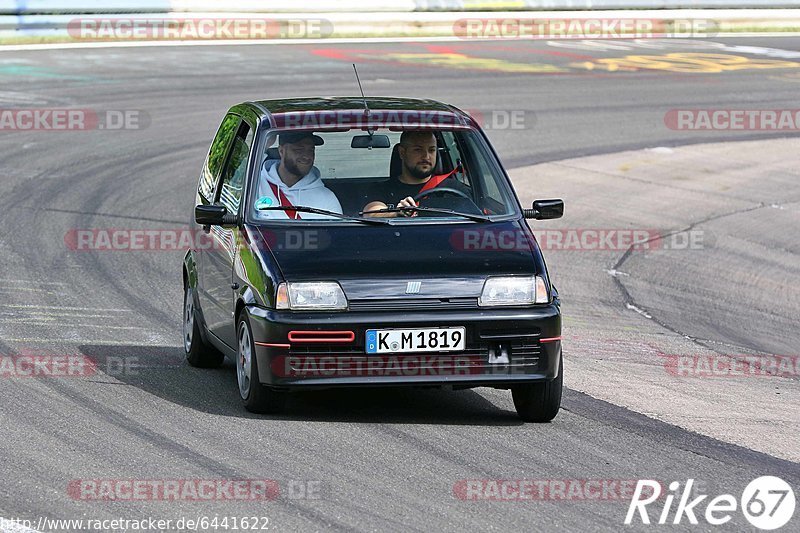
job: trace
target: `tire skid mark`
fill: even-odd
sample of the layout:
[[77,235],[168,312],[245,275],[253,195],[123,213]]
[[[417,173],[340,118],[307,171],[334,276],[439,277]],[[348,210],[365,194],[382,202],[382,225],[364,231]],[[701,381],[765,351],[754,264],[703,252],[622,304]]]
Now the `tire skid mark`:
[[[150,445],[164,450],[168,457],[179,457],[188,463],[197,465],[214,475],[219,475],[226,479],[246,479],[250,477],[249,473],[225,464],[183,444],[177,442],[153,430],[125,415],[78,391],[58,381],[46,381],[44,385],[61,397],[69,399],[75,404],[88,411],[98,418],[107,422]],[[297,500],[281,500],[286,506],[294,509],[303,517],[329,529],[334,529],[344,531],[351,531],[346,525],[341,523],[332,523],[330,517],[301,503]]]

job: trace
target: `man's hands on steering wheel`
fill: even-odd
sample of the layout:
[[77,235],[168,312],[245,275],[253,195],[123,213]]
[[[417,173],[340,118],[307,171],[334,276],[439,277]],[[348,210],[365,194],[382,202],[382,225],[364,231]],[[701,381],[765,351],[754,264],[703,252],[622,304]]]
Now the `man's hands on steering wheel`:
[[467,192],[451,187],[436,187],[419,193],[413,197],[409,196],[401,200],[396,204],[396,208],[400,216],[411,217],[417,217],[419,213],[411,208],[423,207],[420,202],[424,199],[430,196],[442,194],[446,195],[448,194],[458,196],[467,200],[474,209],[474,213],[481,213],[479,206],[473,200]]
[[[424,198],[426,198],[435,194],[453,194],[464,198],[470,201],[477,209],[477,207],[466,192],[450,187],[437,187],[419,193],[413,197],[410,196],[405,198],[397,203],[397,208],[408,208],[420,206],[420,201]],[[405,211],[401,213],[405,216],[418,216],[416,211]]]
[[418,202],[421,199],[434,194],[449,193],[457,195],[472,201],[472,198],[468,194],[463,191],[454,188],[448,187],[436,187],[425,191],[421,192],[414,196],[413,200]]
[[429,196],[442,194],[445,195],[452,195],[460,197],[468,201],[470,206],[468,206],[461,202],[463,208],[455,210],[462,211],[467,211],[472,208],[476,214],[482,212],[479,206],[477,205],[468,192],[451,187],[436,187],[425,191],[421,192],[412,198],[417,204],[423,199]]

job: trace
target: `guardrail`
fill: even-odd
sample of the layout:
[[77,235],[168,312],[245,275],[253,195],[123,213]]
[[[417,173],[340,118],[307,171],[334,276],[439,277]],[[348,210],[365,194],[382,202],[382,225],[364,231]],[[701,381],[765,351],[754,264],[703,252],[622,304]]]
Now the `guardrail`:
[[586,10],[599,9],[684,9],[747,8],[800,8],[798,0],[624,0],[372,0],[368,5],[362,0],[307,0],[301,3],[296,0],[229,0],[223,3],[216,0],[104,0],[100,1],[50,0],[0,0],[0,14],[10,15],[144,13],[187,12],[207,12],[278,13],[301,12],[407,12],[446,11]]
[[[430,11],[415,11],[411,8],[424,0],[381,0],[372,4],[373,8],[391,7],[396,10],[401,2],[409,8],[404,11],[346,11],[354,6],[350,0],[335,0],[337,10],[312,12],[242,10],[248,7],[254,10],[256,2],[238,0],[227,4],[223,12],[215,3],[196,0],[145,0],[132,7],[130,0],[104,1],[85,9],[80,4],[52,0],[19,0],[15,2],[0,0],[0,44],[70,43],[95,41],[256,40],[326,38],[413,37],[449,37],[488,38],[507,37],[504,32],[513,27],[548,27],[562,34],[572,22],[599,20],[638,21],[650,30],[642,36],[690,37],[712,37],[721,33],[749,31],[774,32],[800,32],[800,9],[678,9],[566,11],[445,11],[437,8],[457,2],[446,0],[424,2]],[[180,7],[205,7],[213,3],[211,11],[174,11]],[[485,1],[462,0],[456,3],[473,6],[485,6]],[[568,31],[562,38],[594,38]],[[262,10],[267,6],[285,6],[284,2],[258,3]],[[618,38],[641,36],[625,30]],[[476,26],[486,26],[487,32],[473,31]],[[317,6],[334,2],[315,0]],[[10,4],[17,6],[15,14],[10,14]],[[70,11],[62,7],[68,3],[74,6]],[[517,5],[504,0],[504,7]]]

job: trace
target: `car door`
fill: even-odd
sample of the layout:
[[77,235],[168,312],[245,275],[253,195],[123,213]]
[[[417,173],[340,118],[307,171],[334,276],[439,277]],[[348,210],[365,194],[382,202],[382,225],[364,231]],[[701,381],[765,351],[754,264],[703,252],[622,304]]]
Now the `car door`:
[[[237,255],[236,243],[240,241],[235,233],[240,231],[239,227],[212,226],[210,230],[212,245],[206,254],[205,274],[211,308],[205,318],[209,332],[233,349],[236,343],[234,317],[236,292],[233,286],[233,265]],[[230,148],[230,152],[222,171],[219,186],[216,193],[216,203],[224,206],[229,214],[236,214],[240,212],[248,163],[253,145],[254,129],[243,119],[239,124]]]
[[[224,117],[212,143],[204,165],[199,184],[196,205],[209,205],[215,202],[216,196],[223,167],[229,155],[231,142],[237,130],[241,119],[238,115],[230,113]],[[209,293],[205,266],[207,262],[206,257],[211,242],[210,227],[195,228],[203,238],[196,239],[194,258],[198,276],[197,289],[197,296],[199,304],[206,322],[208,322],[208,314],[213,310],[214,305]]]

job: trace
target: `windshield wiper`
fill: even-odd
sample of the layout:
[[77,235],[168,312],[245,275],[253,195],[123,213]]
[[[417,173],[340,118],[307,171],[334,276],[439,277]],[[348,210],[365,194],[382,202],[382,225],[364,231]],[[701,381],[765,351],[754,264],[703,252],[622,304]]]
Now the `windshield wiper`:
[[367,224],[389,224],[389,221],[378,218],[356,217],[342,214],[327,210],[306,206],[270,206],[266,207],[255,208],[260,211],[278,210],[304,212],[330,216],[342,219],[353,220]]
[[487,216],[460,212],[448,209],[439,208],[417,207],[404,207],[386,208],[377,210],[363,211],[359,213],[360,215],[376,213],[416,212],[445,214],[459,216],[466,218],[473,221],[482,222],[489,222],[492,220]]

